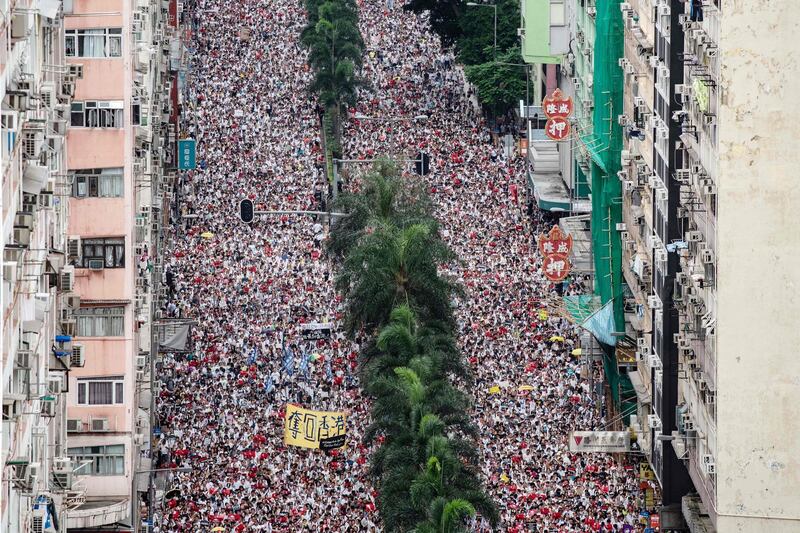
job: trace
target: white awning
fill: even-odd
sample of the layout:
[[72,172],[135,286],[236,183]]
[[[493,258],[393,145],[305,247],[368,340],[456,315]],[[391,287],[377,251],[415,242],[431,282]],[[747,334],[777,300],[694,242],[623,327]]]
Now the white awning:
[[634,371],[628,373],[628,376],[635,391],[640,403],[644,404],[651,403],[651,395],[648,393],[646,388],[639,373]]
[[39,11],[44,17],[52,19],[56,18],[61,2],[60,0],[39,0]]
[[30,194],[39,194],[46,183],[49,173],[48,167],[34,164],[29,164],[24,171],[23,180],[23,192]]

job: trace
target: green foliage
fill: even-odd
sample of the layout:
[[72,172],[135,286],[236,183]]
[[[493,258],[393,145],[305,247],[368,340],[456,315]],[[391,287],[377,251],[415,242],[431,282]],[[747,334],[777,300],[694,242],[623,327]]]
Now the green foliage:
[[499,516],[493,502],[484,493],[477,473],[476,430],[467,414],[471,405],[468,396],[453,384],[456,378],[468,384],[472,378],[457,347],[450,303],[460,287],[439,273],[439,265],[453,260],[452,253],[439,237],[438,225],[432,216],[431,202],[424,188],[404,181],[393,164],[382,159],[365,178],[359,192],[342,195],[336,209],[348,213],[333,230],[328,250],[341,261],[336,287],[343,294],[346,311],[345,323],[350,334],[361,336],[360,377],[365,394],[372,398],[371,423],[364,433],[366,442],[381,436],[383,443],[371,456],[370,471],[380,495],[378,505],[386,532],[463,532],[467,518],[478,512],[496,525]]
[[[473,65],[494,61],[494,9],[487,7],[467,7],[459,19],[460,33],[456,45],[456,49],[459,61],[465,65]],[[518,45],[517,29],[520,23],[520,17],[519,0],[500,0],[496,2],[497,8],[497,56]]]
[[[476,86],[482,104],[496,112],[501,112],[516,105],[520,99],[525,98],[526,82],[524,67],[507,65],[488,62],[482,64],[465,67],[465,72],[469,81]],[[512,48],[498,57],[498,63],[521,63],[520,48]]]

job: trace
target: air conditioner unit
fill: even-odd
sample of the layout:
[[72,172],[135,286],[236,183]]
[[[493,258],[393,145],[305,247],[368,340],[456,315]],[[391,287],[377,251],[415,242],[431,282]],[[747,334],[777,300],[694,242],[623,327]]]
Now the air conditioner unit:
[[135,445],[140,447],[144,445],[145,441],[145,435],[141,434],[142,433],[138,433],[134,435],[134,443]]
[[636,243],[634,240],[628,239],[623,241],[625,249],[633,253],[636,249]]
[[658,67],[659,61],[659,60],[658,56],[654,55],[653,55],[649,57],[648,62],[650,66],[650,67],[654,68]]
[[631,180],[624,180],[623,183],[623,190],[627,192],[631,191],[635,189],[635,185],[633,181]]
[[55,401],[41,400],[40,403],[40,415],[44,417],[55,417]]
[[669,17],[671,14],[671,10],[669,5],[665,4],[661,4],[658,8],[659,14],[660,15],[664,17]]
[[656,295],[651,295],[647,297],[647,305],[652,309],[661,309],[662,307],[662,303],[660,298]]
[[703,468],[704,468],[704,472],[709,475],[715,475],[716,473],[716,467],[715,462],[712,461],[704,463]]
[[699,242],[703,240],[703,234],[699,231],[690,231],[686,233],[686,241],[689,242]]
[[67,250],[68,260],[72,260],[80,263],[82,250],[81,247],[81,240],[79,236],[70,236],[67,242]]
[[627,165],[631,160],[632,158],[630,150],[621,150],[620,155],[621,153],[621,161],[623,166]]
[[76,295],[68,295],[63,297],[63,301],[66,306],[72,309],[76,309],[80,307],[80,296]]
[[621,11],[624,13],[628,11],[631,11],[631,4],[628,2],[621,2],[619,5]]
[[675,179],[680,183],[684,184],[688,183],[691,178],[691,172],[687,169],[676,169],[675,174]]
[[72,489],[73,473],[73,464],[71,458],[53,458],[52,478],[54,491],[64,491]]
[[48,392],[52,394],[59,394],[62,392],[63,384],[63,379],[60,377],[48,377],[47,384]]
[[88,267],[90,270],[97,271],[103,270],[105,267],[105,261],[102,259],[91,259],[89,260],[88,261]]
[[147,357],[143,355],[140,355],[136,357],[136,364],[137,368],[142,369],[146,367],[147,363]]
[[13,229],[13,239],[15,243],[21,246],[26,247],[30,246],[30,241],[31,229],[27,227],[23,226],[19,227],[15,226]]
[[15,355],[15,364],[17,368],[31,369],[32,351],[28,350],[19,349]]
[[592,17],[596,16],[597,11],[595,6],[590,6],[586,8],[586,12],[588,16]]
[[651,352],[651,347],[648,343],[644,345],[639,347],[639,353],[644,357],[648,357],[651,355],[652,351]]
[[616,223],[615,228],[618,231],[625,231],[626,229],[626,224],[624,223]]
[[648,424],[651,429],[657,429],[661,426],[661,422],[657,414],[649,414],[648,417]]
[[714,261],[714,259],[712,251],[708,249],[706,249],[701,252],[701,259],[704,264],[712,264]]
[[662,263],[667,261],[667,251],[661,248],[659,248],[654,251],[654,258],[656,262],[660,262]]
[[704,125],[708,126],[715,125],[716,123],[716,115],[707,113],[703,115],[703,121]]
[[625,114],[620,114],[622,115],[618,115],[617,120],[619,125],[622,126],[626,126],[630,121],[629,117]]
[[59,277],[60,290],[63,292],[74,292],[74,283],[75,279],[74,266],[70,265],[62,267]]
[[78,344],[73,344],[72,349],[72,353],[70,359],[70,363],[71,367],[85,367],[85,346]]
[[79,432],[83,431],[83,423],[81,419],[67,419],[67,432]]
[[109,431],[109,422],[107,418],[93,418],[90,422],[90,431],[95,432],[105,432]]

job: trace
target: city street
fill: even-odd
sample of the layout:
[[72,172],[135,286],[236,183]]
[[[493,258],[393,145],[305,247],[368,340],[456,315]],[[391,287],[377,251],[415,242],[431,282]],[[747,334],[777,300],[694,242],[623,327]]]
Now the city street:
[[[355,378],[357,348],[336,328],[329,339],[306,340],[301,333],[303,323],[339,323],[342,310],[333,287],[334,268],[321,243],[328,228],[303,215],[260,216],[250,227],[238,221],[238,201],[249,197],[261,210],[301,210],[314,208],[314,189],[326,190],[318,115],[307,91],[309,80],[305,49],[297,42],[306,17],[300,3],[284,1],[226,3],[208,0],[197,5],[189,95],[190,134],[198,139],[198,168],[183,175],[176,208],[188,217],[173,223],[165,265],[170,283],[166,316],[196,319],[193,354],[167,354],[162,380],[174,379],[174,390],[164,390],[158,399],[159,425],[163,432],[156,450],[158,466],[191,466],[193,471],[174,475],[180,496],[165,501],[160,531],[205,531],[217,526],[236,531],[378,531],[377,494],[367,473],[372,444],[362,442],[368,407]],[[441,268],[464,284],[465,296],[456,302],[460,344],[475,377],[473,418],[479,429],[481,477],[500,510],[502,531],[619,531],[636,523],[642,499],[634,467],[605,454],[577,455],[568,453],[566,439],[570,429],[603,429],[607,421],[595,411],[583,364],[570,354],[577,346],[577,330],[564,320],[547,316],[544,302],[555,288],[542,275],[534,236],[549,229],[541,213],[526,214],[524,159],[504,156],[467,95],[464,77],[451,54],[443,52],[423,17],[380,2],[359,3],[360,27],[368,50],[361,73],[371,86],[360,92],[354,116],[347,121],[343,133],[345,159],[368,159],[385,154],[412,159],[420,149],[430,153],[432,172],[423,179],[407,170],[407,180],[425,179],[446,239],[459,260]],[[284,414],[289,401],[307,408],[348,413],[347,447],[330,453],[283,446]],[[346,173],[357,176],[366,165],[345,162]],[[585,288],[574,282],[567,291],[578,294]]]

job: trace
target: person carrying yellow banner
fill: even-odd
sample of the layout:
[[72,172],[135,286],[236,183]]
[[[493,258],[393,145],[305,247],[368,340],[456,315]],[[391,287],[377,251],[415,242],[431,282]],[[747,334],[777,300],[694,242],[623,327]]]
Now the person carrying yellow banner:
[[342,412],[315,411],[303,408],[289,403],[286,408],[285,419],[284,444],[307,448],[328,450],[344,446],[346,438],[346,414]]

